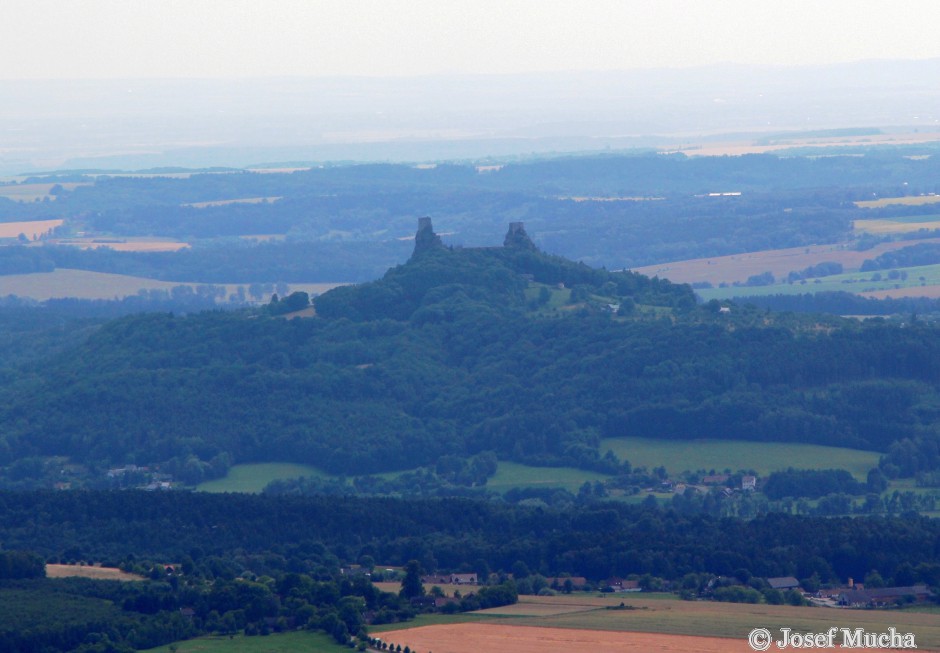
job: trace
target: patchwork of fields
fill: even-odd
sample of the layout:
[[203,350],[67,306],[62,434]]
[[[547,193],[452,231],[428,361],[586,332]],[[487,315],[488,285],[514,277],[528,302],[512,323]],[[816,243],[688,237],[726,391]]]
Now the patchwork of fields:
[[[609,438],[601,441],[600,451],[612,450],[621,460],[629,460],[634,467],[644,466],[650,469],[663,465],[672,474],[688,470],[729,470],[753,469],[761,476],[790,467],[805,469],[839,468],[847,470],[860,480],[865,480],[868,470],[877,466],[880,454],[875,452],[805,444],[719,440],[664,440],[631,437],[627,438]],[[514,488],[560,488],[575,493],[586,482],[602,481],[610,476],[601,473],[562,467],[536,467],[500,460],[495,475],[487,481],[487,489],[502,493]],[[234,464],[226,477],[199,484],[197,490],[211,492],[260,492],[271,481],[303,477],[338,478],[312,466],[291,463]],[[378,475],[387,478],[392,478],[404,472],[393,472]]]
[[[0,296],[14,295],[39,301],[55,298],[70,297],[82,299],[119,299],[137,294],[141,290],[170,290],[175,287],[185,285],[195,288],[203,284],[195,283],[171,282],[141,277],[68,269],[57,269],[51,272],[11,275],[0,275]],[[317,295],[343,284],[335,283],[296,283],[290,285],[291,292],[304,291],[312,296]],[[212,284],[224,287],[227,295],[236,293],[239,287],[247,288],[247,284]]]
[[[487,651],[537,650],[529,647],[560,641],[571,642],[571,651],[620,650],[707,651],[750,651],[745,638],[754,627],[765,627],[776,633],[784,626],[800,632],[823,632],[831,627],[862,628],[869,632],[886,632],[892,625],[900,632],[914,632],[920,650],[935,650],[940,644],[940,625],[935,614],[910,611],[873,611],[678,600],[674,597],[642,594],[575,594],[550,597],[521,596],[518,604],[472,613],[473,623],[438,623],[430,625],[421,622],[386,625],[373,630],[384,631],[383,639],[409,645],[418,650],[477,651],[482,649],[459,648],[461,641],[477,642],[490,641],[495,648],[483,647]],[[498,648],[500,641],[514,642],[512,648]],[[626,609],[618,608],[622,601]]]
[[[849,271],[858,270],[865,259],[873,259],[886,252],[910,246],[911,241],[881,243],[870,249],[863,251],[852,249],[847,244],[821,245],[806,247],[770,250],[703,259],[688,260],[635,268],[632,270],[648,276],[656,276],[680,283],[709,282],[716,286],[721,283],[745,282],[750,276],[769,271],[776,277],[785,277],[790,271],[798,271],[823,262],[834,262],[842,264],[844,269]],[[940,237],[915,241],[919,243],[940,243]],[[734,288],[738,293],[755,291],[761,288]],[[768,287],[777,288],[780,284]]]
[[723,300],[738,296],[792,295],[830,291],[851,292],[862,296],[879,297],[915,296],[920,297],[936,297],[940,291],[940,264],[904,268],[907,278],[890,279],[885,271],[875,272],[856,272],[827,276],[822,278],[793,283],[777,283],[770,285],[748,287],[744,286],[702,289],[695,291],[706,301],[713,299]]

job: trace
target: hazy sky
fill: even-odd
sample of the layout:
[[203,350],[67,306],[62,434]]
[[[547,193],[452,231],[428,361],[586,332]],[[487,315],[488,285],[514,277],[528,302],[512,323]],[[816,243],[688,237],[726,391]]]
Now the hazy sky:
[[604,70],[691,66],[724,62],[759,64],[815,64],[875,59],[918,59],[940,57],[940,0],[916,0],[328,0],[5,0],[0,18],[0,79],[183,77],[316,76],[341,75],[392,76],[444,73],[509,73],[560,70]]

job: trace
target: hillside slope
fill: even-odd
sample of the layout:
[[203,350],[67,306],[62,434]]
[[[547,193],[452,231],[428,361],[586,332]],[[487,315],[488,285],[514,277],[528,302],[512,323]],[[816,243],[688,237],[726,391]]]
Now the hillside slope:
[[191,483],[220,473],[232,462],[289,460],[347,474],[414,468],[449,455],[464,459],[489,450],[500,458],[541,465],[569,465],[612,472],[620,462],[598,449],[602,437],[721,438],[810,442],[906,453],[891,458],[903,474],[940,465],[929,453],[940,396],[940,339],[929,325],[906,328],[794,317],[738,308],[722,313],[715,304],[695,308],[690,288],[630,273],[609,273],[539,253],[519,225],[501,248],[453,249],[443,246],[428,222],[411,259],[376,282],[333,290],[317,299],[318,318],[285,320],[265,312],[137,315],[108,323],[85,343],[37,367],[29,380],[4,386],[0,454],[8,479],[34,473],[22,461],[58,455],[94,466],[158,463]]

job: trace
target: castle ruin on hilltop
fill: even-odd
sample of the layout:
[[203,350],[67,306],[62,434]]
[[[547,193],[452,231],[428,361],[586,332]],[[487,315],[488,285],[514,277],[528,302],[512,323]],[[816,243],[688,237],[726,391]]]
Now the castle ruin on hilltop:
[[[418,222],[418,227],[415,237],[415,245],[412,257],[426,251],[444,247],[442,240],[434,231],[430,217],[419,217]],[[537,250],[536,245],[530,238],[525,230],[523,222],[511,222],[502,247],[522,249]]]

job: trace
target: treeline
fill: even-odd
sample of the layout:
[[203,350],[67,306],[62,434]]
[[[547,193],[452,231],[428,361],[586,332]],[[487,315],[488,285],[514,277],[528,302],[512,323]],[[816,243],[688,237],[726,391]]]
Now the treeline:
[[45,562],[43,558],[29,551],[0,551],[0,579],[40,578],[45,576]]
[[[841,582],[876,570],[887,580],[910,567],[917,582],[940,585],[940,554],[935,545],[940,535],[938,521],[908,513],[895,517],[817,517],[780,514],[760,515],[747,521],[607,502],[563,508],[529,507],[463,499],[397,499],[338,497],[286,497],[282,496],[127,492],[0,492],[1,533],[6,546],[31,549],[45,558],[112,561],[133,566],[136,559],[184,561],[191,573],[233,579],[245,570],[274,577],[292,572],[316,577],[334,565],[358,563],[364,556],[387,565],[402,565],[416,559],[425,570],[479,571],[508,572],[520,561],[532,572],[548,577],[570,574],[598,580],[610,577],[648,574],[672,581],[691,573],[731,574],[740,569],[761,577],[818,575],[820,582]],[[64,528],[71,534],[66,542],[60,536]]]
[[762,486],[761,490],[769,499],[781,499],[785,497],[804,497],[816,499],[831,494],[863,495],[867,492],[878,494],[888,486],[886,480],[879,483],[875,480],[868,484],[857,481],[848,471],[839,469],[815,470],[795,470],[791,468],[785,471],[772,472]]
[[940,263],[940,244],[934,243],[921,243],[914,245],[886,252],[873,259],[866,259],[862,264],[860,269],[864,272],[879,270],[931,265]]
[[807,313],[825,313],[837,315],[889,316],[901,316],[905,318],[940,314],[940,300],[923,297],[914,297],[875,299],[856,295],[845,291],[826,291],[817,293],[793,294],[736,297],[731,301],[740,305],[751,305],[779,312],[788,311]]

